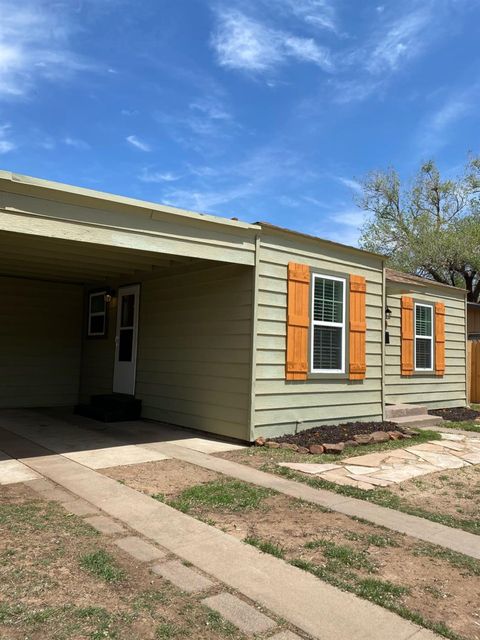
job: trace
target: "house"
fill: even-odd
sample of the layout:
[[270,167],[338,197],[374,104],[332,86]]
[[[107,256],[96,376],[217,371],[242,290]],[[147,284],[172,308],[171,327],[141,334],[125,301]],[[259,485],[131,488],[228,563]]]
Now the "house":
[[0,407],[89,406],[90,399],[113,397],[141,405],[141,416],[250,442],[260,435],[273,436],[320,424],[356,420],[382,420],[387,404],[422,402],[430,407],[466,405],[465,353],[465,291],[387,270],[382,256],[264,223],[249,224],[0,171],[0,270],[1,312]]

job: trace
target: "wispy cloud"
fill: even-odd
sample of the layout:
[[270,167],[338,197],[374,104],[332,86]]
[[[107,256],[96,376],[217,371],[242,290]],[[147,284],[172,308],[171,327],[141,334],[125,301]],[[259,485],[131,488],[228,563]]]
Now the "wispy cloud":
[[72,147],[79,150],[86,150],[90,149],[90,145],[85,141],[80,139],[74,138],[67,136],[63,141],[65,145]]
[[162,172],[160,171],[152,171],[147,169],[143,169],[139,176],[139,180],[146,183],[165,183],[174,182],[179,180],[182,176],[169,171]]
[[340,176],[337,176],[336,179],[345,186],[351,190],[357,193],[361,193],[362,191],[362,187],[360,183],[358,181]]
[[222,9],[217,16],[218,23],[217,28],[212,38],[212,45],[216,52],[218,61],[220,65],[228,68],[256,73],[268,72],[291,60],[313,63],[328,71],[332,70],[332,64],[329,52],[326,48],[321,46],[312,38],[300,37],[292,33],[270,27],[259,21],[246,15],[237,9]]
[[0,126],[0,154],[5,154],[10,152],[16,149],[17,147],[16,143],[14,143],[9,134],[10,134],[11,128],[10,124],[4,124]]
[[316,28],[325,29],[335,32],[337,31],[337,24],[336,11],[333,3],[329,0],[265,0],[268,5],[277,7],[279,10],[294,16],[308,24]]
[[27,95],[40,79],[55,81],[68,79],[77,72],[94,68],[92,64],[74,53],[69,47],[70,25],[68,14],[61,5],[41,0],[25,0],[20,3],[9,0],[0,0],[1,17],[0,22],[0,98],[16,98]]
[[126,141],[131,145],[136,148],[144,152],[149,152],[152,150],[151,149],[150,145],[145,142],[141,140],[135,135],[130,135],[126,137]]

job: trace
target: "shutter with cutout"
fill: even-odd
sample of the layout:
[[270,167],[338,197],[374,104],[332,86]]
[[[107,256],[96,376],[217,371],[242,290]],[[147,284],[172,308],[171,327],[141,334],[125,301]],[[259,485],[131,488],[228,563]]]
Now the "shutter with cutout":
[[287,323],[286,366],[286,380],[306,380],[308,372],[308,343],[309,321],[309,304],[310,270],[307,265],[290,262],[288,266]]
[[445,304],[438,301],[435,305],[435,374],[438,376],[443,376],[445,372]]
[[412,297],[403,296],[401,300],[401,376],[409,376],[413,375],[414,367],[414,305]]
[[364,277],[355,275],[351,275],[349,281],[350,285],[349,298],[349,380],[355,380],[364,379],[366,374],[366,282]]

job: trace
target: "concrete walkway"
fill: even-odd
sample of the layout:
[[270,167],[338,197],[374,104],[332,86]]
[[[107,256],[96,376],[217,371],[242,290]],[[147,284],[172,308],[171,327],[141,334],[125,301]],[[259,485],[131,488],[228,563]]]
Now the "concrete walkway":
[[38,473],[120,521],[146,538],[158,544],[228,586],[273,612],[301,630],[319,640],[386,640],[434,640],[438,636],[376,605],[324,583],[313,576],[278,559],[265,554],[216,529],[115,481],[69,458],[56,454],[11,432],[0,429],[1,446],[7,453]]

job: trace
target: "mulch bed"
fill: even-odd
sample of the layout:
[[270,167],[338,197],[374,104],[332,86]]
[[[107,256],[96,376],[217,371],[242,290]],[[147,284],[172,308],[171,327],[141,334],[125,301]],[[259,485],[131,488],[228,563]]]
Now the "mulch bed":
[[398,430],[398,425],[392,422],[384,421],[386,422],[352,422],[336,425],[325,425],[313,428],[290,435],[285,435],[275,438],[270,438],[269,440],[279,443],[295,444],[302,447],[307,447],[313,444],[329,443],[334,444],[351,440],[356,435],[365,434],[369,434],[380,431],[389,432]]
[[456,422],[471,421],[475,420],[476,418],[480,417],[480,412],[466,407],[461,407],[457,408],[434,409],[428,411],[429,414],[442,417],[444,420]]

